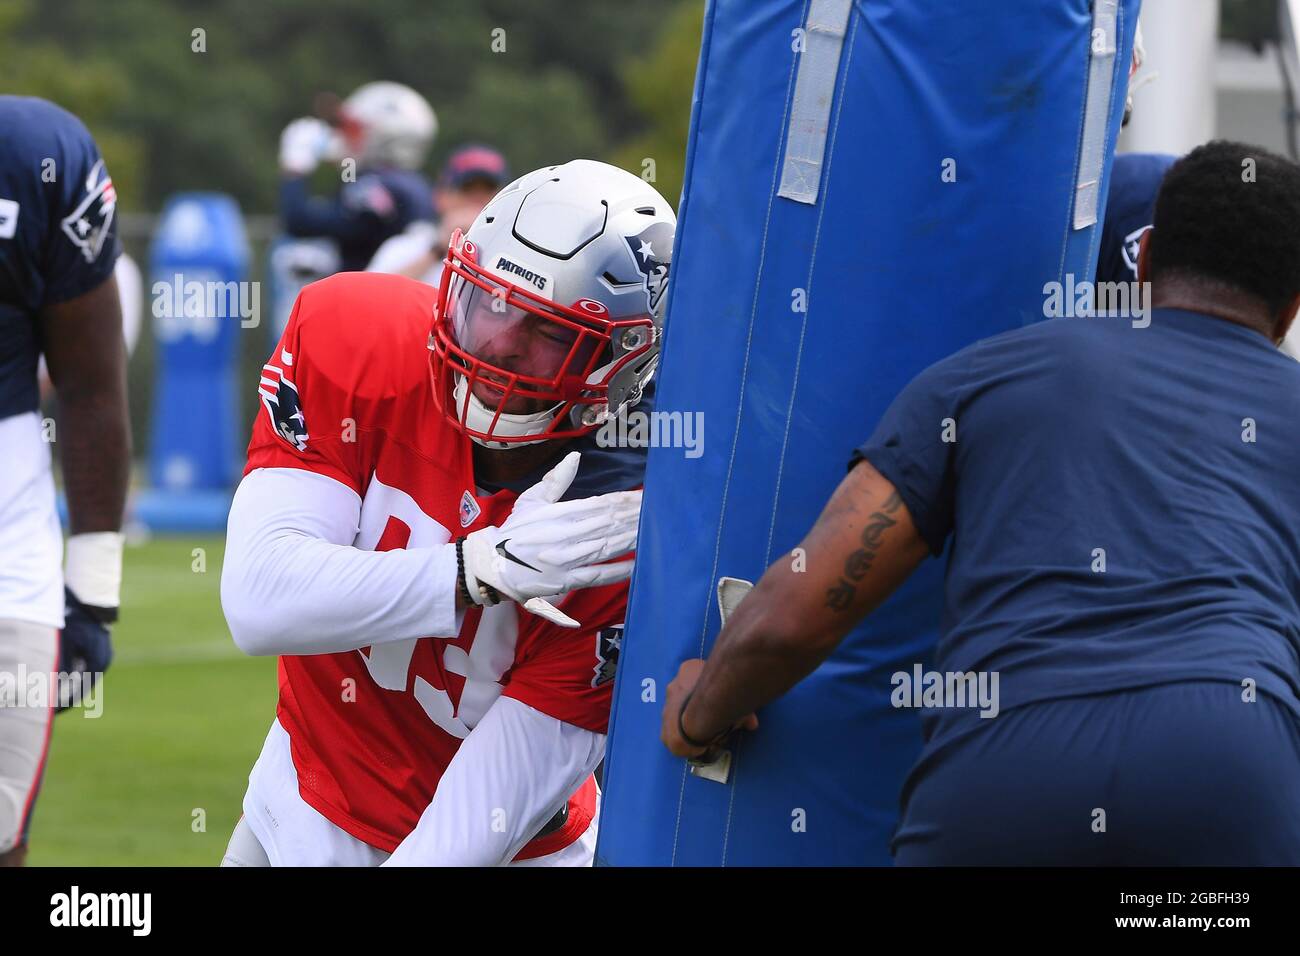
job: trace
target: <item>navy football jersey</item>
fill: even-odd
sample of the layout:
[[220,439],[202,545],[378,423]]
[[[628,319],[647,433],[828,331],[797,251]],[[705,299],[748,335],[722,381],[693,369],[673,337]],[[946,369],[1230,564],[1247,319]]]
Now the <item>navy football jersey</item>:
[[40,99],[2,95],[0,99],[0,420],[39,408],[37,370],[41,344],[39,316],[43,307],[87,293],[112,275],[119,248],[115,225],[116,196],[109,173],[90,133],[79,119],[56,105]]
[[1156,198],[1164,176],[1177,158],[1171,155],[1132,153],[1116,155],[1112,169],[1104,223],[1098,258],[1096,282],[1135,282],[1137,277],[1137,253],[1141,236],[1152,223]]
[[413,221],[432,221],[432,188],[426,179],[416,172],[397,169],[380,169],[362,173],[355,182],[344,183],[337,196],[329,199],[310,196],[306,177],[285,177],[281,184],[281,214],[287,233],[299,237],[326,237],[337,241],[343,271],[363,271],[384,240],[403,232]]

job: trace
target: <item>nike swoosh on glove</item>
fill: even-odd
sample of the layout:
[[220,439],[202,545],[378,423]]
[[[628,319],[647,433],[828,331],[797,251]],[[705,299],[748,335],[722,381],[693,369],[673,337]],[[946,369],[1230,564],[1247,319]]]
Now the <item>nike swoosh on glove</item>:
[[73,694],[74,684],[66,680],[60,680],[56,711],[62,711],[79,703],[94,687],[100,674],[108,669],[113,656],[109,627],[96,618],[90,610],[65,587],[65,623],[60,635],[60,673],[65,675],[82,674],[79,694]]
[[568,629],[582,626],[550,602],[575,589],[615,583],[629,578],[633,560],[604,563],[632,551],[636,544],[642,491],[617,492],[569,501],[559,501],[577,474],[580,454],[572,451],[536,484],[519,495],[511,514],[500,527],[488,526],[467,536],[463,545],[465,584],[470,597],[478,604],[494,604],[490,588],[523,605],[525,609]]

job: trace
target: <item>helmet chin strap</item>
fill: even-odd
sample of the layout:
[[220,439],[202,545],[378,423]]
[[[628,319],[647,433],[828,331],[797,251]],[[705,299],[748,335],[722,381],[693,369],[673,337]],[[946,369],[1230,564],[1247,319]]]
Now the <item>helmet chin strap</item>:
[[[498,434],[517,437],[539,434],[546,430],[554,420],[563,403],[533,414],[497,414],[496,410],[488,407],[469,390],[466,377],[457,374],[454,395],[458,417],[471,429],[482,432],[493,430]],[[502,450],[540,444],[549,439],[541,438],[534,441],[498,442],[471,434],[471,440],[484,447]],[[494,417],[497,422],[493,428]]]

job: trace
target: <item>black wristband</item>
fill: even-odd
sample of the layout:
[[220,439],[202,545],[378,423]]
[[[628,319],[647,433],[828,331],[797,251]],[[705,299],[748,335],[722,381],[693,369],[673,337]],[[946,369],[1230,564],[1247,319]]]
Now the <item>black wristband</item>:
[[678,728],[679,734],[690,746],[701,748],[706,748],[710,747],[724,735],[720,734],[710,740],[705,742],[698,741],[693,738],[685,731],[683,721],[685,711],[694,693],[694,689],[692,689],[683,701],[678,716]]
[[456,539],[455,544],[457,560],[457,592],[467,608],[477,605],[468,590],[465,578],[463,550],[464,537]]

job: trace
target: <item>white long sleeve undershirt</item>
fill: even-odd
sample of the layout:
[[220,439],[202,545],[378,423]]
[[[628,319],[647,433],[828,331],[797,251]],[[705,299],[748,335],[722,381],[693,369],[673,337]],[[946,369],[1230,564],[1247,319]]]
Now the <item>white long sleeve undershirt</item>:
[[[221,585],[222,606],[236,644],[247,653],[257,655],[333,653],[381,643],[424,637],[456,637],[464,614],[455,610],[456,557],[453,544],[376,552],[356,548],[362,501],[352,489],[329,477],[295,468],[257,469],[242,479],[231,507]],[[573,794],[603,758],[606,736],[563,722],[509,697],[496,700],[458,749],[417,826],[387,862],[393,865],[501,865],[508,863]]]
[[230,510],[221,586],[222,606],[235,643],[249,655],[299,655],[341,652],[366,646],[421,637],[456,637],[463,614],[455,609],[456,558],[454,544],[376,552],[353,547],[359,528],[362,501],[352,489],[332,478],[301,469],[270,468],[251,471],[239,484]]
[[491,707],[460,746],[439,783],[434,797],[416,825],[383,866],[496,866],[508,864],[522,847],[549,821],[601,762],[605,749],[606,736],[563,722],[512,698],[502,696]]

